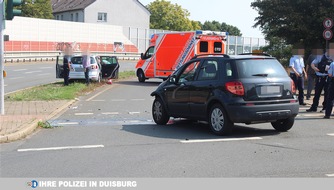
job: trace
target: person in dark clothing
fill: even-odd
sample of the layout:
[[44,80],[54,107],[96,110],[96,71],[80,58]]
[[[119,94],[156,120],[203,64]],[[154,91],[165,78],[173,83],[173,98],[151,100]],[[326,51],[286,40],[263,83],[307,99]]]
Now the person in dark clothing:
[[324,118],[327,119],[329,119],[333,109],[334,93],[334,63],[333,61],[329,67],[328,73],[329,81],[329,87],[328,89],[329,93],[327,97],[327,102],[325,114]]
[[64,86],[68,86],[69,84],[69,74],[71,66],[71,58],[72,52],[71,47],[66,47],[64,54],[65,54],[63,58],[63,63],[64,79]]
[[331,61],[325,53],[319,60],[319,58],[315,59],[312,63],[312,67],[316,72],[317,79],[316,81],[315,94],[311,108],[306,110],[308,112],[316,112],[319,104],[319,100],[322,92],[324,89],[324,95],[323,108],[321,112],[325,110],[326,108],[326,103],[328,92],[328,73],[326,70],[326,66],[328,66],[331,62]]

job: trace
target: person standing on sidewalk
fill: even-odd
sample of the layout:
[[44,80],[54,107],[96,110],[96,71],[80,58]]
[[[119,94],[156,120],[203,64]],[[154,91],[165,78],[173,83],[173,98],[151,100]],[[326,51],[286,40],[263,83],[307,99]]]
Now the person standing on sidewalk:
[[322,102],[323,107],[321,111],[322,113],[326,108],[326,103],[328,92],[328,74],[326,70],[326,64],[327,66],[329,65],[331,61],[329,57],[328,58],[327,53],[325,53],[321,58],[321,59],[318,58],[313,61],[311,65],[314,70],[315,70],[317,78],[316,83],[315,91],[315,95],[313,99],[313,102],[310,108],[305,111],[310,112],[316,112],[319,104],[319,100],[322,92],[324,89],[324,99],[323,104]]
[[308,78],[307,81],[307,90],[306,99],[308,100],[311,98],[311,94],[314,88],[315,80],[316,77],[314,69],[311,66],[312,61],[316,58],[317,54],[317,50],[315,49],[313,49],[306,62],[306,70]]
[[328,73],[329,81],[329,85],[328,92],[326,109],[324,118],[327,119],[329,119],[333,109],[334,93],[334,62],[332,62],[329,67]]
[[294,52],[298,53],[294,55],[290,58],[290,62],[289,67],[291,68],[290,72],[290,76],[293,81],[294,81],[295,85],[298,89],[299,95],[298,94],[299,104],[302,105],[306,105],[306,103],[304,101],[304,79],[307,79],[307,74],[305,70],[304,60],[303,59],[302,54],[303,56],[303,51],[298,51],[294,50],[293,52]]

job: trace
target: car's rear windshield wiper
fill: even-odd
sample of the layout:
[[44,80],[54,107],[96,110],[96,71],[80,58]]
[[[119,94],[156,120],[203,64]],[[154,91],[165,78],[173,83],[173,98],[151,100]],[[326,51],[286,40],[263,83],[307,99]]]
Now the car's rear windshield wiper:
[[255,75],[251,75],[254,76],[267,77],[269,75],[267,74],[253,74]]

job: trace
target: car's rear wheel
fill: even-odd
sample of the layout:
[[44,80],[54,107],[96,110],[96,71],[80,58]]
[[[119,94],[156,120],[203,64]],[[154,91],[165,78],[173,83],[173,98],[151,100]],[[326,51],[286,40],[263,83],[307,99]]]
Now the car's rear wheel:
[[290,118],[279,120],[275,122],[273,122],[271,123],[274,129],[280,132],[285,132],[292,128],[292,127],[294,123],[295,117],[290,117]]
[[138,70],[137,75],[139,83],[140,82],[145,82],[146,79],[145,76],[144,72],[142,70]]
[[166,125],[169,120],[170,116],[167,113],[164,105],[161,99],[160,98],[156,98],[153,103],[152,108],[152,115],[154,120],[156,124],[161,125]]
[[227,116],[227,115],[223,107],[219,104],[215,104],[211,107],[209,115],[209,125],[212,132],[217,135],[225,135],[229,134],[232,130],[233,126],[233,124]]

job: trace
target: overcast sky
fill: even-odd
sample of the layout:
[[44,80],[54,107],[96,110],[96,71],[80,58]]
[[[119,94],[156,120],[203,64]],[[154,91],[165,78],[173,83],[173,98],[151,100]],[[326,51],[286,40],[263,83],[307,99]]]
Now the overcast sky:
[[[174,4],[178,3],[183,9],[187,9],[190,13],[190,20],[200,21],[203,23],[206,21],[211,21],[215,20],[219,22],[224,22],[230,25],[235,26],[240,30],[244,37],[257,37],[264,38],[260,30],[260,29],[251,27],[255,24],[254,20],[258,15],[257,11],[251,8],[250,5],[254,0],[208,0],[204,1],[184,0],[167,0]],[[155,0],[139,0],[143,5],[147,5]]]

